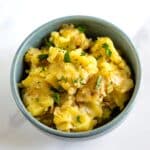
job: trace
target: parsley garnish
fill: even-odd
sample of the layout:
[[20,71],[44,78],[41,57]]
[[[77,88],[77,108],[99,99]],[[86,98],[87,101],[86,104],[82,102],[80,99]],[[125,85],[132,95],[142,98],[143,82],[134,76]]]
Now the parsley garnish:
[[96,83],[96,87],[94,88],[99,89],[102,77],[100,76],[98,76]]
[[105,42],[102,46],[105,50],[106,55],[110,57],[112,54],[111,50],[110,49],[108,44],[106,43]]
[[48,58],[48,54],[41,54],[39,55],[38,56],[38,57],[40,61],[44,60]]
[[71,62],[69,52],[67,51],[64,55],[64,62]]
[[81,56],[85,56],[86,54],[86,52],[82,51],[81,54]]
[[81,32],[85,32],[86,31],[86,27],[82,25],[78,26],[77,29]]
[[76,119],[78,123],[81,123],[80,116],[77,116]]
[[83,78],[80,79],[80,84],[84,85],[85,83]]
[[49,38],[45,37],[47,38],[44,38],[43,42],[43,46],[49,47],[53,45],[51,41],[50,42]]
[[46,71],[45,70],[45,66],[41,66],[41,71],[40,72]]
[[73,83],[77,83],[78,81],[78,79],[74,79],[73,82]]
[[61,78],[56,81],[64,81],[66,84],[67,80],[67,77],[66,79],[63,75]]
[[58,104],[59,106],[60,102],[60,97],[59,93],[55,92],[54,91],[53,96],[54,102]]

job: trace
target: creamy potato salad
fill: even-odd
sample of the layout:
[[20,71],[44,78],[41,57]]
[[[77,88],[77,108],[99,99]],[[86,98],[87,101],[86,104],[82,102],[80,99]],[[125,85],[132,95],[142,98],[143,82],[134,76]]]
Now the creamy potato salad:
[[19,84],[24,104],[31,115],[44,124],[55,129],[67,132],[74,132],[87,131],[102,125],[112,119],[118,113],[123,110],[131,95],[134,85],[131,72],[129,67],[125,61],[120,55],[114,45],[112,40],[108,37],[98,37],[94,40],[86,36],[86,28],[83,26],[75,26],[72,24],[64,24],[58,31],[54,31],[50,33],[49,37],[44,39],[40,48],[30,48],[24,56],[24,61],[26,65],[25,76]]

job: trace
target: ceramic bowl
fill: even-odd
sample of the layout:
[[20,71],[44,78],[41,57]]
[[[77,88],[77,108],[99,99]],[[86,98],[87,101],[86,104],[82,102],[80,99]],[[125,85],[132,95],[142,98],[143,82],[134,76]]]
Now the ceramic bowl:
[[[74,138],[79,138],[100,135],[102,135],[110,131],[121,123],[127,115],[136,99],[136,96],[138,92],[140,86],[141,74],[141,70],[139,58],[137,54],[136,50],[132,43],[125,33],[124,33],[118,28],[112,24],[108,22],[98,18],[87,16],[66,16],[68,17],[64,17],[53,20],[41,26],[31,33],[23,42],[20,46],[15,55],[12,63],[11,70],[10,81],[11,79],[11,89],[13,97],[18,107],[24,116],[36,127],[49,134],[50,135],[51,134],[63,137]],[[118,114],[117,116],[107,123],[102,126],[101,126],[90,131],[73,133],[69,133],[60,131],[46,126],[38,121],[33,117],[31,115],[27,110],[25,107],[21,98],[19,89],[17,85],[21,80],[23,75],[24,66],[23,59],[26,52],[30,47],[38,47],[40,44],[42,39],[46,36],[51,32],[58,29],[61,25],[65,23],[72,23],[76,25],[82,25],[86,26],[88,32],[85,34],[92,36],[93,38],[99,36],[107,36],[111,38],[118,49],[121,50],[121,53],[131,67],[133,74],[135,83],[135,87],[133,91],[133,93],[129,101],[123,111]]]

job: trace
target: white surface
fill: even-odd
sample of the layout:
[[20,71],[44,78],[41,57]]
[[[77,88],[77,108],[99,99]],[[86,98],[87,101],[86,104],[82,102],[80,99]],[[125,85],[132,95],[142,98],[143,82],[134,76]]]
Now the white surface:
[[[146,21],[150,16],[148,0],[130,1],[129,0],[123,1],[120,0],[116,1],[107,1],[107,0],[100,2],[100,0],[85,1],[57,0],[52,1],[48,0],[9,0],[0,0],[0,150],[49,150],[47,149],[56,150],[62,149],[67,150],[81,149],[84,150],[98,149],[105,150],[128,150],[132,149],[141,150],[141,149],[148,150],[150,149],[150,116],[149,118],[150,110],[149,108],[150,104],[149,96],[150,80],[150,69],[148,69],[150,64],[150,22]],[[141,85],[141,89],[136,100],[137,101],[133,109],[126,120],[124,121],[122,125],[110,133],[102,137],[87,141],[79,141],[81,140],[72,141],[57,139],[54,137],[45,135],[36,129],[27,121],[23,117],[17,108],[11,96],[9,81],[9,75],[11,62],[16,50],[22,41],[33,29],[50,20],[57,17],[69,15],[78,15],[76,14],[96,16],[110,21],[118,26],[130,36],[130,38],[134,40],[135,44],[138,48],[139,55],[141,59],[142,65],[143,80]]]

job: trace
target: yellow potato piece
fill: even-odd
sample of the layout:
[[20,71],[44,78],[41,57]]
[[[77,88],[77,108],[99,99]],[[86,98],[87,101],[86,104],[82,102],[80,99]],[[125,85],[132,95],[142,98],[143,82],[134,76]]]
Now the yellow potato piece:
[[60,107],[56,107],[54,111],[54,122],[56,125],[57,129],[64,131],[86,131],[91,129],[95,126],[96,122],[96,121],[92,119],[93,118],[89,116],[86,112],[82,111],[77,107],[71,106],[67,106],[63,105],[60,109]]
[[53,32],[52,31],[50,40],[56,45],[54,46],[64,49],[70,50],[74,50],[78,48],[79,47],[83,49],[84,50],[90,47],[91,41],[91,39],[88,39],[85,34],[81,32],[76,28],[75,29],[74,25],[63,25],[63,26],[60,30],[59,32]]

